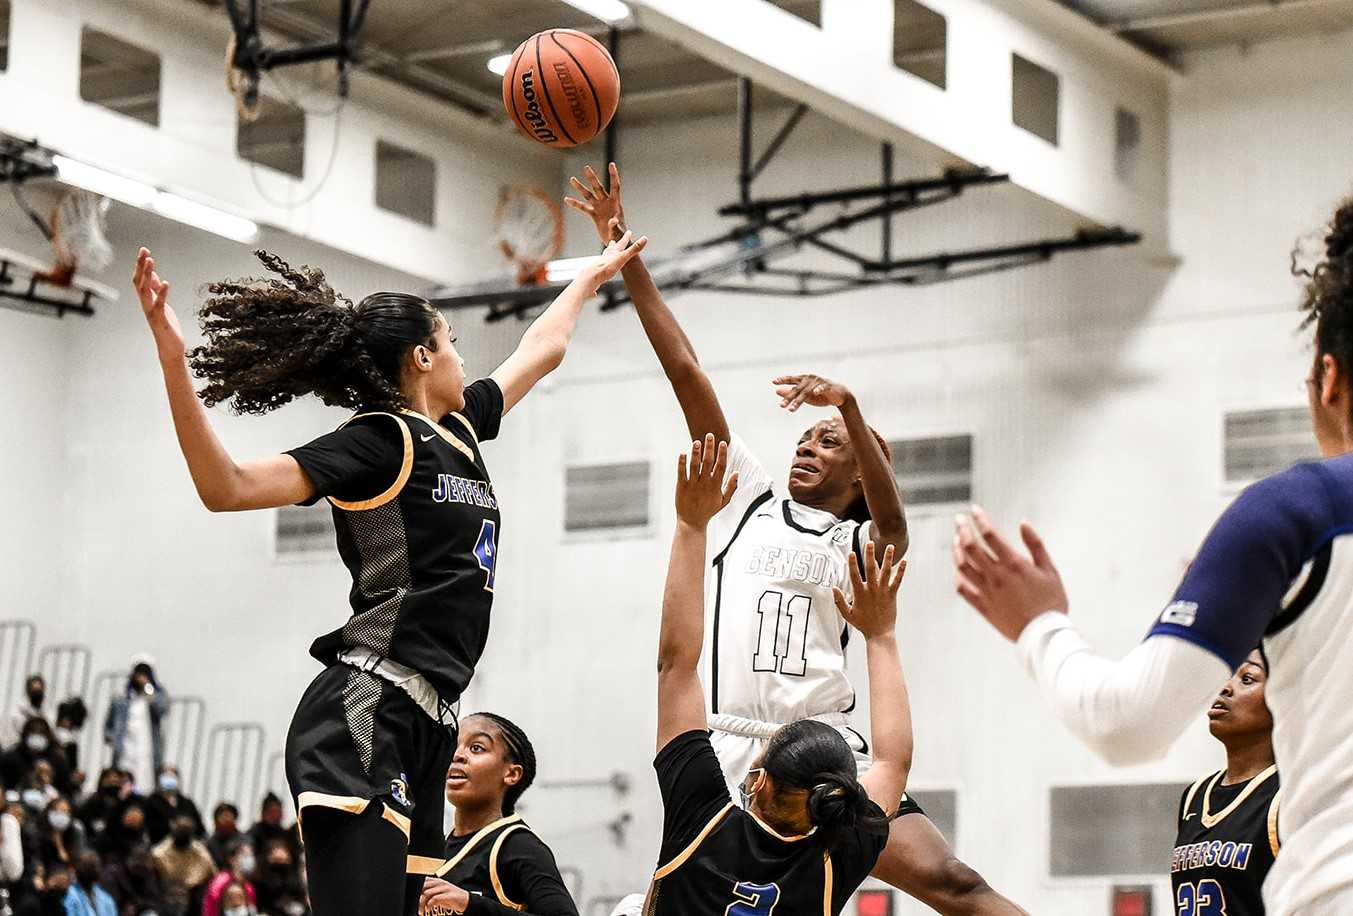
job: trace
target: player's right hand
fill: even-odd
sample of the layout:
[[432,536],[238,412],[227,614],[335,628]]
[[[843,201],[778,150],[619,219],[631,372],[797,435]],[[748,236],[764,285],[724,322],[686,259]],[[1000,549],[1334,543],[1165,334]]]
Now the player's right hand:
[[865,543],[862,573],[855,555],[847,562],[853,593],[849,601],[839,587],[833,587],[833,598],[842,617],[866,638],[888,635],[895,631],[897,614],[897,593],[907,565],[906,559],[893,564],[894,546],[890,544],[885,548],[881,564],[875,561],[875,545],[872,540]]
[[[621,196],[621,180],[617,166],[613,161],[609,166],[610,190],[606,189],[591,166],[585,167],[584,174],[587,180],[586,184],[577,177],[570,177],[570,185],[579,193],[579,198],[564,197],[565,204],[589,216],[592,220],[602,243],[606,244],[612,241],[627,230]],[[617,220],[616,225],[612,226],[612,220]]]
[[676,497],[677,514],[679,522],[704,530],[711,518],[730,503],[737,486],[737,474],[732,475],[725,484],[724,478],[727,466],[727,442],[719,442],[716,449],[715,439],[712,433],[706,435],[704,441],[693,441],[689,458],[684,454],[678,458]]
[[183,356],[184,344],[182,329],[175,313],[166,303],[170,284],[160,278],[155,269],[155,262],[148,248],[140,247],[132,279],[145,317],[155,337],[162,356],[169,355],[179,358]]

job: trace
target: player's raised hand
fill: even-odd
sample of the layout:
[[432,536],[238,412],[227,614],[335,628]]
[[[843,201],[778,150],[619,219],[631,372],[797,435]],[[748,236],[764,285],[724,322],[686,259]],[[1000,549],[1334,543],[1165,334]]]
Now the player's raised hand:
[[148,248],[140,247],[132,279],[145,317],[154,335],[162,356],[169,355],[175,358],[182,358],[184,347],[182,328],[173,310],[167,303],[170,284],[160,278],[155,269],[155,262]]
[[1012,641],[1017,640],[1028,624],[1047,611],[1067,611],[1069,603],[1060,575],[1041,539],[1028,522],[1023,523],[1019,531],[1030,556],[1014,548],[995,528],[986,513],[979,506],[973,506],[971,517],[957,516],[953,546],[957,592],[970,604],[1002,635]]
[[579,274],[579,279],[585,279],[593,292],[610,280],[631,260],[639,255],[648,243],[648,236],[643,236],[636,239],[631,231],[626,231],[616,239],[608,243],[601,256]]
[[811,406],[828,407],[841,407],[851,396],[849,389],[845,386],[815,374],[797,374],[776,377],[772,380],[776,393],[781,399],[781,407],[793,412],[805,403]]
[[707,434],[703,442],[693,440],[689,457],[684,454],[679,457],[676,492],[676,505],[678,521],[703,530],[711,518],[730,503],[737,486],[737,474],[732,475],[725,483],[728,446],[726,442],[715,443],[713,434]]
[[893,564],[895,554],[893,545],[889,544],[884,550],[881,563],[876,562],[876,550],[873,540],[865,543],[862,572],[855,556],[847,563],[852,586],[852,598],[848,600],[840,587],[833,587],[833,598],[842,617],[866,638],[890,634],[895,631],[897,612],[897,593],[907,565],[905,559]]
[[419,916],[451,916],[465,912],[471,900],[467,891],[443,879],[430,877],[426,879],[420,896],[418,912]]
[[610,242],[626,231],[625,217],[621,198],[621,180],[617,166],[613,161],[609,166],[609,191],[589,164],[584,171],[585,183],[577,177],[570,177],[570,184],[578,194],[578,198],[565,196],[565,204],[585,214],[591,218],[603,244]]

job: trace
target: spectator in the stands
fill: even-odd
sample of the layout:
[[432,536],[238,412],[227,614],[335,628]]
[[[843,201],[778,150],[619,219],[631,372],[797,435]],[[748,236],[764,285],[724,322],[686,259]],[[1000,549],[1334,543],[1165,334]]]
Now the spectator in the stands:
[[166,908],[172,914],[183,914],[189,912],[189,905],[216,873],[216,868],[204,843],[195,838],[195,825],[191,818],[181,814],[172,820],[170,836],[152,848],[152,857],[164,891]]
[[26,785],[35,789],[42,794],[42,805],[43,809],[54,800],[63,797],[63,792],[54,782],[54,769],[50,760],[44,759],[39,759],[35,763],[31,774]]
[[100,881],[114,899],[118,907],[119,916],[163,916],[165,909],[164,893],[149,847],[139,846],[131,850],[124,861],[114,863],[106,868]]
[[220,902],[220,910],[221,916],[255,916],[259,912],[251,902],[245,885],[241,882],[233,881],[223,889]]
[[299,855],[300,844],[294,825],[290,828],[283,826],[283,807],[281,799],[274,793],[269,791],[261,802],[259,820],[248,830],[248,837],[254,849],[259,850],[265,849],[271,841],[281,839],[288,843],[294,855]]
[[241,836],[238,826],[239,810],[234,804],[227,802],[220,802],[213,811],[213,832],[207,841],[208,848],[218,869],[225,869],[228,861],[228,848]]
[[6,808],[0,808],[0,887],[7,887],[20,881],[24,872],[24,863],[23,844],[19,820]]
[[205,830],[198,807],[191,799],[182,794],[180,774],[176,766],[167,764],[161,768],[158,778],[156,791],[147,800],[147,827],[152,843],[159,843],[169,834],[171,821],[178,816],[186,816],[192,820],[194,827],[194,836],[198,838],[205,836]]
[[105,741],[112,747],[112,764],[131,774],[133,788],[144,795],[154,790],[156,774],[163,764],[162,722],[169,709],[168,696],[156,678],[151,657],[142,655],[135,658],[124,690],[111,701],[105,722]]
[[57,708],[54,730],[55,741],[62,751],[73,777],[72,791],[77,790],[84,780],[83,772],[76,777],[76,771],[80,771],[79,748],[80,732],[83,728],[87,719],[87,709],[82,699],[78,697],[72,697],[60,703]]
[[45,718],[42,709],[45,699],[45,681],[41,675],[34,674],[29,677],[25,684],[25,697],[17,701],[12,709],[6,712],[4,718],[0,723],[0,748],[8,749],[19,742],[24,724],[31,718]]
[[255,858],[253,850],[249,842],[242,838],[232,845],[228,852],[227,868],[216,875],[210,883],[203,901],[202,916],[221,916],[221,899],[227,887],[233,883],[241,884],[245,890],[250,905],[257,905],[256,892],[251,882],[255,869]]
[[64,900],[65,916],[118,916],[116,905],[112,897],[99,883],[102,867],[100,858],[96,852],[89,850],[79,855],[75,869],[75,881],[66,892]]
[[149,845],[149,838],[145,826],[144,802],[140,797],[132,795],[126,798],[114,812],[105,829],[96,843],[98,850],[109,860],[125,860],[131,850],[140,845]]
[[0,780],[6,788],[18,788],[30,781],[38,761],[46,761],[51,765],[52,783],[58,786],[69,785],[69,769],[62,753],[55,743],[51,727],[45,719],[33,718],[25,722],[20,731],[20,742],[11,749],[0,755]]
[[49,872],[58,866],[75,867],[79,856],[85,849],[86,844],[83,826],[72,816],[72,808],[68,799],[59,796],[49,802],[38,825],[40,861]]
[[101,836],[122,804],[124,798],[128,791],[124,774],[116,768],[106,767],[100,773],[95,791],[77,807],[76,816],[84,825],[90,836],[95,837]]
[[288,842],[279,839],[273,841],[265,847],[260,857],[262,862],[254,882],[256,890],[259,911],[270,916],[305,916],[308,912],[305,889],[295,857]]

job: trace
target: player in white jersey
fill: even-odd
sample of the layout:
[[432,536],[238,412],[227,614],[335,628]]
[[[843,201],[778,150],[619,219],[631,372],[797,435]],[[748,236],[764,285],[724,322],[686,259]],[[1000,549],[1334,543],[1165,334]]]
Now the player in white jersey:
[[1310,273],[1303,309],[1314,328],[1315,361],[1307,383],[1313,427],[1325,460],[1299,465],[1254,484],[1237,497],[1206,538],[1174,596],[1141,644],[1118,662],[1095,655],[1067,617],[1068,599],[1047,550],[1027,523],[1021,531],[1029,557],[1006,541],[979,509],[958,525],[954,546],[959,592],[1001,633],[1012,640],[1058,716],[1075,734],[1111,762],[1130,763],[1162,754],[1212,698],[1218,686],[1260,643],[1269,668],[1266,700],[1274,718],[1273,749],[1283,780],[1283,801],[1277,820],[1284,845],[1264,885],[1264,903],[1269,916],[1348,916],[1353,910],[1353,542],[1353,201],[1339,208],[1328,232],[1323,261]]
[[[785,376],[772,380],[783,407],[793,412],[803,405],[836,408],[837,416],[816,423],[799,438],[785,492],[777,491],[767,470],[730,431],[716,394],[693,349],[644,266],[635,260],[623,276],[645,331],[675,391],[693,440],[709,434],[730,443],[729,471],[740,474],[736,497],[709,525],[713,569],[706,604],[706,658],[713,746],[735,799],[756,758],[779,726],[810,717],[840,728],[867,766],[868,742],[849,725],[855,695],[844,669],[847,627],[833,603],[832,585],[848,589],[847,563],[871,539],[880,551],[891,544],[900,558],[907,547],[906,516],[883,440],[868,426],[853,395],[845,387],[814,375]],[[905,800],[874,874],[946,915],[1011,916],[1024,912],[991,889],[975,871],[957,859],[940,833],[915,804]],[[619,174],[611,164],[609,191],[589,167],[586,182],[572,179],[579,198],[565,200],[592,218],[602,240],[624,223]]]

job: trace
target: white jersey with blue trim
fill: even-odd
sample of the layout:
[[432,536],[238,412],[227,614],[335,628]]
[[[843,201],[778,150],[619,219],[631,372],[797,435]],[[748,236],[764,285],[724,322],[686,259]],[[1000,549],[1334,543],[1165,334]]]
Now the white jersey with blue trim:
[[1285,845],[1263,888],[1269,916],[1353,914],[1353,454],[1319,462],[1303,464],[1255,484],[1238,497],[1212,530],[1172,601],[1152,628],[1151,637],[1171,636],[1186,640],[1220,657],[1234,670],[1259,641],[1270,666],[1265,696],[1274,719],[1273,747],[1284,781],[1279,827]]
[[868,527],[776,495],[770,475],[736,434],[730,440],[728,472],[740,475],[734,500],[710,522],[709,534],[712,574],[707,577],[705,666],[712,725],[729,716],[778,725],[809,717],[843,717],[854,708],[855,694],[846,674],[845,646],[850,633],[832,598],[833,585],[850,592],[846,563],[870,535]]

